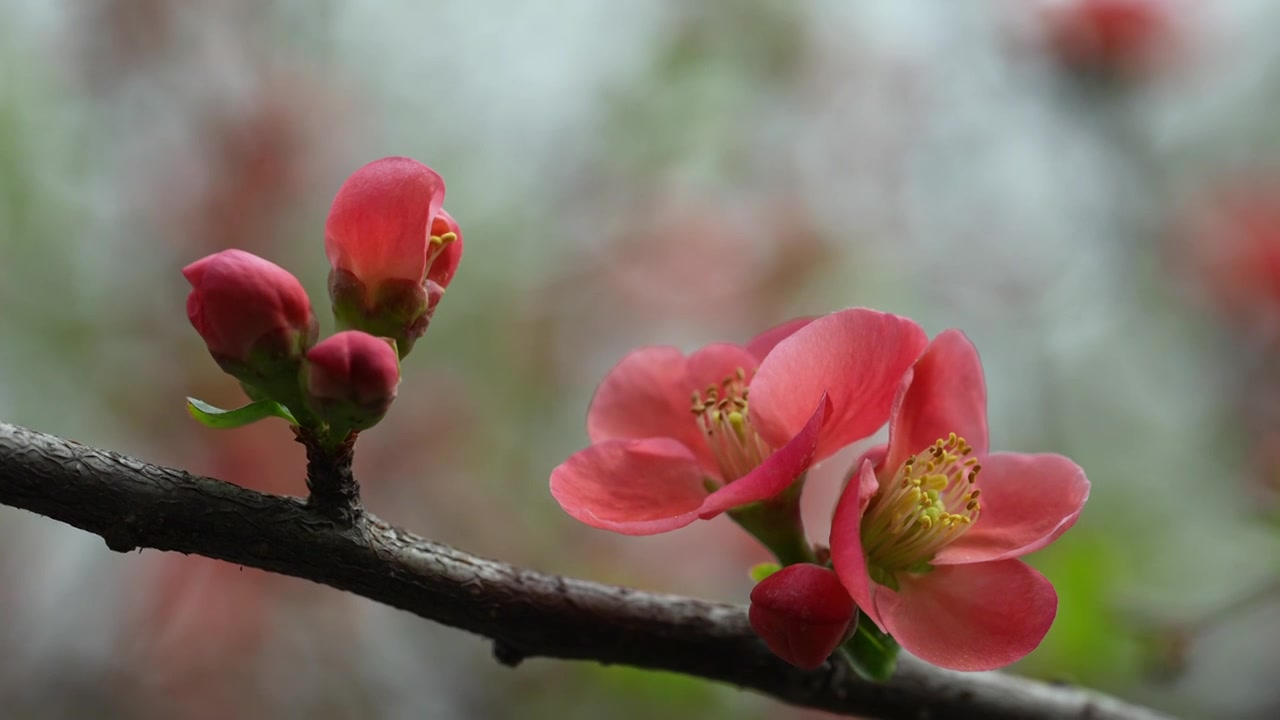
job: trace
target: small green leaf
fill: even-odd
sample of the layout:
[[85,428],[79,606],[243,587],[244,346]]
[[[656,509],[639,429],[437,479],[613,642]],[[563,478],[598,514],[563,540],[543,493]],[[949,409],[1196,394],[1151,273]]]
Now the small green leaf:
[[218,408],[195,398],[187,397],[187,410],[192,417],[207,427],[218,429],[230,429],[240,427],[270,417],[279,417],[296,426],[298,422],[286,407],[273,400],[260,400],[232,410]]
[[778,563],[770,562],[764,562],[751,567],[749,573],[751,578],[754,582],[759,583],[781,569],[781,567]]
[[874,682],[884,682],[893,676],[900,647],[892,637],[882,632],[870,620],[862,617],[853,635],[842,647],[843,653],[855,672],[864,679]]

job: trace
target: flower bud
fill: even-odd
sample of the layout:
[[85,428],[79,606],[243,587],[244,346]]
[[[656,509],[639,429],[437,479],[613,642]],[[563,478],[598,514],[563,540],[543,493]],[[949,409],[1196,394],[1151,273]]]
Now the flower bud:
[[337,191],[326,225],[326,250],[331,266],[329,285],[335,315],[342,326],[394,339],[402,356],[408,353],[416,339],[424,333],[434,309],[456,269],[461,256],[461,243],[457,225],[441,208],[445,191],[443,179],[429,167],[407,157],[390,157],[375,161],[357,170]]
[[393,343],[385,338],[377,338],[361,331],[343,331],[323,340],[308,352],[305,387],[313,408],[329,425],[349,430],[363,430],[376,424],[385,414],[396,395],[400,377],[398,357]]
[[813,669],[821,666],[844,640],[856,610],[854,603],[833,571],[811,564],[796,564],[784,568],[761,581],[751,592],[749,618],[752,627],[774,653],[787,662],[803,669]]
[[187,313],[191,323],[205,341],[212,356],[224,370],[247,384],[266,390],[278,382],[294,386],[301,357],[317,338],[318,326],[305,291],[297,279],[283,268],[247,252],[232,249],[213,254],[188,265],[182,271],[192,288],[187,301]]

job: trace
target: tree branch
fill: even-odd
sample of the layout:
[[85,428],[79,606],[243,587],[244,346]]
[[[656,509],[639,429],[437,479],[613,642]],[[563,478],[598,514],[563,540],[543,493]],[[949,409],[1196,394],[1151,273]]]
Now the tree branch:
[[361,512],[351,524],[336,520],[298,498],[271,496],[0,422],[0,503],[38,513],[101,536],[111,550],[125,552],[140,548],[196,554],[327,584],[493,640],[497,661],[513,666],[530,657],[588,660],[682,673],[749,688],[789,703],[841,713],[888,718],[936,718],[1154,720],[1164,716],[1088,690],[1049,685],[998,673],[969,674],[945,671],[904,656],[894,677],[885,684],[867,683],[830,663],[814,671],[801,671],[779,660],[754,636],[741,607],[641,591],[541,573],[470,555],[419,537]]

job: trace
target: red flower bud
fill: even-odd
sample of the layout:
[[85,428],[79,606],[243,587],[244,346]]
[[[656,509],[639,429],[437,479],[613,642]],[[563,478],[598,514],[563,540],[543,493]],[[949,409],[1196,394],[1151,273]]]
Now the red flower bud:
[[187,312],[191,323],[205,341],[211,354],[227,371],[238,376],[245,365],[284,360],[297,360],[316,338],[317,324],[305,291],[297,279],[283,268],[247,252],[232,249],[213,254],[186,266],[182,272],[193,288],[187,299]]
[[410,158],[389,157],[371,163],[358,170],[343,184],[334,200],[326,226],[326,251],[332,267],[328,286],[339,326],[394,339],[403,357],[426,330],[434,310],[461,261],[462,245],[457,223],[441,209],[445,186],[438,173]]
[[753,628],[773,652],[787,662],[804,669],[820,667],[844,640],[857,608],[833,571],[811,564],[796,564],[781,569],[756,585],[750,596],[749,620]]
[[442,177],[425,165],[407,157],[388,157],[370,163],[359,169],[344,182],[334,199],[326,225],[326,253],[333,269],[350,273],[376,295],[376,288],[389,279],[420,284],[425,278],[435,218],[444,201],[445,187]]
[[386,338],[377,338],[360,331],[346,331],[335,334],[319,343],[307,353],[306,389],[313,406],[331,424],[354,430],[366,429],[379,421],[395,398],[400,377],[397,351]]

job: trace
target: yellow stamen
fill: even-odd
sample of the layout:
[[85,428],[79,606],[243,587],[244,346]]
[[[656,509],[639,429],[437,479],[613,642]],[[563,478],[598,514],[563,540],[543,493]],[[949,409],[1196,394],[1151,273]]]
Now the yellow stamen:
[[724,480],[728,482],[743,476],[762,463],[772,451],[764,442],[751,422],[746,381],[746,371],[740,367],[734,374],[724,378],[718,385],[709,385],[700,393],[696,391],[691,396],[691,409],[720,468]]
[[890,482],[884,483],[869,505],[862,526],[862,540],[869,564],[874,568],[872,575],[892,583],[895,572],[915,572],[927,565],[939,551],[958,537],[978,518],[980,511],[979,490],[972,487],[982,467],[975,458],[968,458],[974,449],[962,438],[952,433],[926,448],[923,454],[907,457]]

